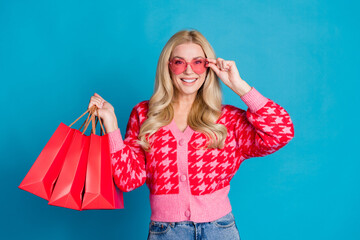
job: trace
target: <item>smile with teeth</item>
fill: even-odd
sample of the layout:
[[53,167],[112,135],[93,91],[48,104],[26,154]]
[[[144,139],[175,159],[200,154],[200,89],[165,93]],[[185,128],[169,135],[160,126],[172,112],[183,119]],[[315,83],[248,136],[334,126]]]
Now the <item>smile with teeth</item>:
[[181,80],[187,83],[191,83],[196,81],[197,79],[198,78],[188,79],[181,78]]

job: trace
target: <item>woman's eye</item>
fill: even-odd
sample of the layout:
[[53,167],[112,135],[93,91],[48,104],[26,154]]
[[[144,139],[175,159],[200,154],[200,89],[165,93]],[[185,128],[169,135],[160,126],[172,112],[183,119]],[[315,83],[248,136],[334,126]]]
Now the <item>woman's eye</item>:
[[183,64],[183,61],[177,60],[174,62],[177,66],[178,65]]
[[197,60],[196,59],[195,64],[199,65],[197,64],[202,64],[204,62],[201,60]]

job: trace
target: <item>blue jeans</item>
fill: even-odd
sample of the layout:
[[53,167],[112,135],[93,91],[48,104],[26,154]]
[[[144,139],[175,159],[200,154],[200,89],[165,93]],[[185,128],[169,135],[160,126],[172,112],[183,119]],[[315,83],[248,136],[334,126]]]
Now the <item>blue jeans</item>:
[[166,222],[150,221],[149,227],[148,240],[190,240],[232,240],[240,240],[239,232],[235,222],[235,219],[231,211],[230,213],[214,221],[210,222],[196,223],[191,221],[171,222]]

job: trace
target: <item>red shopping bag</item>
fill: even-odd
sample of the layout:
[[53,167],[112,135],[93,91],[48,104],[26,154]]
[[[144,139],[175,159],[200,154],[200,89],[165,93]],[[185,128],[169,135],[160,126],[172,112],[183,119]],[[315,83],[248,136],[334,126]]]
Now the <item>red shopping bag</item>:
[[90,143],[87,166],[85,187],[85,191],[81,209],[124,209],[123,194],[115,185],[113,180],[108,135],[102,135],[104,131],[101,119],[97,118],[99,120],[102,132],[100,136],[95,135],[96,122],[94,125],[95,118],[92,114],[92,121],[93,131],[90,137]]
[[[65,157],[64,163],[57,180],[50,198],[49,201],[49,205],[60,206],[60,207],[71,208],[77,210],[81,210],[82,200],[86,173],[86,169],[89,150],[90,142],[90,136],[84,135],[84,134],[91,119],[89,119],[86,124],[83,133],[75,129],[70,145]],[[95,114],[94,113],[94,106],[91,111],[91,115]]]
[[[70,128],[72,125],[90,110],[89,110],[84,113],[68,127],[65,124],[61,123],[47,143],[27,174],[19,186],[20,189],[27,191],[45,199],[49,201],[56,179],[57,179],[64,162],[67,152],[72,141],[75,130]],[[88,118],[82,125],[79,130],[83,127],[85,123],[89,121],[90,113]]]

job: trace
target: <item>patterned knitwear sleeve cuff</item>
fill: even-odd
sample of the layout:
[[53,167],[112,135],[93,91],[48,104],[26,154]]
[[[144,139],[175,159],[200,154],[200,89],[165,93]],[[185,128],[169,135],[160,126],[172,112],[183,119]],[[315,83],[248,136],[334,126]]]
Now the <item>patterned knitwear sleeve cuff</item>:
[[121,135],[120,130],[118,127],[117,129],[113,131],[108,133],[109,141],[110,152],[111,154],[116,152],[120,150],[124,145],[123,140]]
[[249,108],[251,112],[255,113],[255,112],[263,107],[267,103],[269,99],[265,97],[261,94],[253,87],[252,86],[251,90],[242,96],[240,97]]

